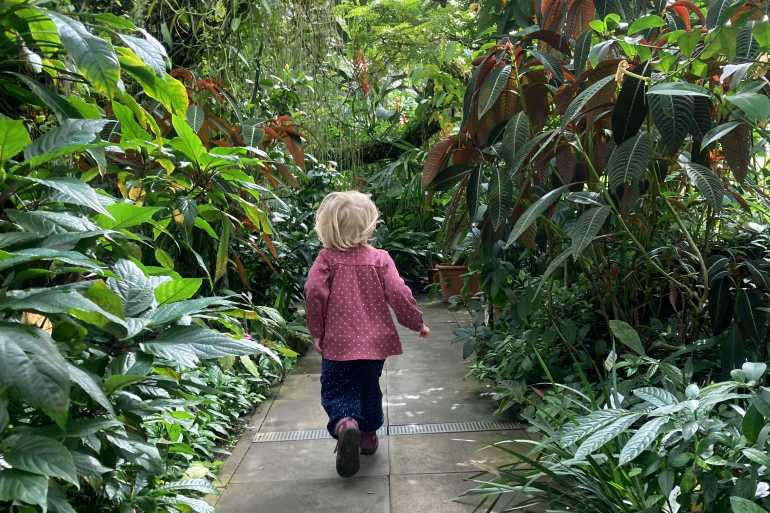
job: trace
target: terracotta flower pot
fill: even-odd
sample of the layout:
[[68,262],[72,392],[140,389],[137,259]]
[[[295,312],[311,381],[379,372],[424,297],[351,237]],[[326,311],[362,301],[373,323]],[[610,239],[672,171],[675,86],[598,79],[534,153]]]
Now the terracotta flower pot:
[[[462,276],[468,272],[468,268],[464,266],[444,265],[436,265],[441,286],[443,302],[447,303],[450,297],[458,295],[462,295],[465,278]],[[479,291],[479,279],[478,274],[474,274],[469,279],[467,290],[465,297],[471,296],[475,294]]]

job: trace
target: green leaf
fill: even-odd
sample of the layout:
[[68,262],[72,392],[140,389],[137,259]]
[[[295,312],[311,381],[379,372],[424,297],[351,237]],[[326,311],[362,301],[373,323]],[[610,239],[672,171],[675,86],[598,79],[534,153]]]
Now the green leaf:
[[490,219],[496,231],[511,218],[513,204],[513,186],[511,178],[507,171],[506,166],[499,164],[492,167],[492,177],[489,184],[488,198]]
[[575,74],[580,75],[583,71],[588,60],[588,57],[591,49],[592,37],[592,30],[587,30],[580,35],[576,41],[573,61]]
[[609,320],[609,327],[612,333],[618,340],[641,356],[645,356],[646,354],[642,343],[637,332],[626,322],[618,320]]
[[529,138],[530,129],[529,120],[525,112],[522,111],[513,116],[507,123],[502,138],[501,155],[507,162],[511,163],[516,155],[520,152],[527,142]]
[[163,76],[166,71],[165,51],[162,46],[159,47],[146,39],[136,37],[122,34],[117,35],[138,57],[158,75]]
[[764,340],[767,330],[767,316],[759,309],[762,304],[761,296],[759,291],[745,288],[737,289],[737,299],[735,309],[735,320],[742,335],[747,338],[759,343]]
[[159,76],[132,51],[125,48],[117,48],[118,56],[122,67],[125,72],[137,81],[147,95],[161,103],[165,109],[175,116],[185,116],[188,108],[188,97],[186,88],[182,83],[166,73]]
[[648,96],[648,104],[655,124],[661,134],[660,144],[666,152],[673,154],[678,151],[687,136],[695,125],[693,98],[688,96],[662,95]]
[[666,26],[666,22],[658,15],[651,14],[635,19],[630,25],[628,29],[628,36],[654,28],[658,28]]
[[649,88],[647,92],[648,96],[701,96],[711,99],[712,96],[709,90],[701,86],[687,82],[678,82],[664,82],[656,84]]
[[59,201],[83,206],[110,217],[110,213],[104,204],[114,202],[114,199],[108,196],[99,195],[96,191],[87,184],[77,179],[68,177],[59,177],[46,179],[42,179],[31,177],[26,177],[25,179],[41,184],[56,190],[61,194],[57,198]]
[[630,413],[624,415],[605,426],[597,430],[585,439],[578,448],[575,454],[575,459],[582,459],[592,454],[609,442],[622,433],[643,415],[639,413]]
[[742,123],[738,121],[730,121],[732,122],[727,122],[714,127],[705,134],[700,145],[701,149],[705,149],[710,144],[722,138],[739,126]]
[[22,120],[15,120],[0,114],[0,168],[7,161],[15,156],[25,148],[31,141]]
[[684,165],[687,176],[713,209],[718,212],[721,208],[725,191],[721,181],[709,168],[699,164],[687,161]]
[[770,455],[763,451],[753,448],[745,448],[741,451],[749,460],[759,465],[763,465],[770,469]]
[[230,240],[231,224],[226,215],[223,215],[222,226],[222,231],[217,249],[214,282],[218,282],[227,272],[227,268],[230,248]]
[[38,505],[45,508],[47,503],[48,483],[48,478],[19,470],[11,469],[5,469],[0,472],[0,501],[4,502],[19,501],[27,504]]
[[46,476],[60,478],[78,486],[78,476],[72,455],[66,447],[55,439],[41,436],[22,434],[8,436],[6,443],[10,449],[3,455],[9,464],[16,469]]
[[663,389],[655,387],[642,387],[632,391],[633,394],[643,400],[659,408],[673,405],[678,403],[678,399],[671,393]]
[[79,474],[92,477],[98,477],[112,471],[113,469],[106,467],[96,458],[90,455],[76,451],[72,451],[74,461]]
[[99,263],[86,257],[80,253],[72,251],[66,251],[44,248],[31,248],[27,249],[18,250],[12,253],[0,251],[0,271],[22,264],[42,260],[51,260],[98,271],[102,270]]
[[133,112],[130,107],[124,105],[113,100],[111,105],[116,118],[120,124],[121,143],[126,143],[132,141],[148,141],[152,139],[149,133],[137,122]]
[[542,276],[540,282],[535,294],[537,296],[545,282],[557,269],[561,267],[572,254],[571,248],[568,248],[556,257],[552,259]]
[[750,500],[741,497],[733,496],[730,499],[731,509],[732,513],[768,513],[768,511]]
[[205,162],[207,162],[207,152],[205,147],[196,133],[192,130],[185,117],[179,116],[173,116],[172,121],[177,137],[171,141],[172,147],[180,152],[200,167],[203,167]]
[[67,100],[54,91],[44,86],[35,80],[25,75],[17,73],[11,73],[18,79],[28,86],[32,92],[36,96],[52,111],[60,123],[69,118],[77,119],[82,117],[77,109],[67,102]]
[[189,299],[195,295],[202,285],[202,279],[198,278],[182,278],[163,282],[155,288],[153,292],[158,303],[161,304],[172,303]]
[[106,394],[111,395],[116,391],[133,384],[141,382],[147,379],[147,376],[130,374],[116,374],[118,375],[113,375],[107,378],[104,383]]
[[755,123],[761,121],[766,121],[770,116],[770,98],[763,94],[752,92],[745,92],[723,97],[724,99],[736,106],[743,112],[748,120]]
[[259,120],[255,119],[251,119],[243,122],[241,130],[245,146],[250,147],[257,147],[261,142],[264,136],[264,130],[259,125]]
[[581,115],[583,110],[590,100],[599,92],[611,82],[614,80],[614,75],[610,75],[599,80],[580,93],[569,105],[561,119],[561,128],[563,129],[568,125],[576,120]]
[[110,97],[118,93],[118,82],[120,78],[120,65],[110,42],[92,35],[81,22],[47,9],[46,14],[55,24],[60,35],[63,46],[80,71],[92,84],[96,89]]
[[519,218],[515,224],[509,237],[506,246],[512,245],[551,205],[556,202],[561,195],[570,185],[564,185],[547,193],[534,202]]
[[70,379],[80,387],[88,396],[112,415],[115,415],[112,404],[107,398],[98,378],[73,364],[68,363],[68,368]]
[[621,451],[619,458],[619,464],[623,465],[633,460],[649,448],[652,443],[654,442],[663,426],[668,422],[668,418],[664,417],[659,417],[649,421],[639,428],[629,440]]
[[592,208],[584,212],[578,219],[575,224],[572,236],[572,244],[571,246],[573,257],[577,259],[591,243],[601,229],[610,213],[610,208],[606,206]]
[[0,399],[0,435],[7,428],[10,422],[10,415],[8,409],[8,403],[6,399]]
[[189,106],[186,115],[187,122],[195,133],[199,132],[204,123],[205,117],[205,111],[199,106],[194,104]]
[[197,513],[216,513],[216,509],[207,502],[201,499],[193,498],[181,495],[173,497],[177,504],[182,504],[186,506],[193,511]]
[[156,326],[166,324],[174,321],[185,315],[195,315],[214,307],[223,308],[228,307],[232,307],[233,303],[225,298],[221,297],[204,297],[191,300],[169,303],[161,305],[151,313],[150,326]]
[[763,22],[755,23],[752,32],[754,37],[757,41],[760,46],[764,49],[770,47],[770,22],[765,21]]
[[500,95],[507,85],[511,72],[511,65],[505,65],[500,67],[493,69],[479,90],[478,109],[478,118],[480,119],[493,107]]
[[559,440],[565,445],[572,445],[601,428],[628,414],[628,411],[623,409],[603,409],[601,410],[596,410],[585,416],[579,418],[563,427],[559,435]]
[[262,373],[261,373],[259,368],[253,361],[249,356],[244,355],[239,357],[239,359],[246,370],[255,377],[258,378],[262,377]]
[[151,221],[154,214],[162,209],[159,207],[151,207],[141,206],[128,202],[116,202],[106,207],[110,217],[102,215],[98,216],[95,220],[100,227],[112,230],[117,230],[130,228]]
[[63,490],[59,486],[54,483],[49,483],[49,486],[47,500],[47,506],[49,511],[53,513],[78,513],[69,503]]
[[215,240],[219,240],[219,236],[205,219],[199,216],[197,216],[194,221],[194,226],[202,230]]
[[755,60],[759,52],[759,45],[752,35],[752,27],[749,25],[745,25],[739,29],[736,40],[736,48],[735,63],[753,63]]
[[166,269],[170,270],[174,270],[174,266],[175,264],[173,259],[166,251],[161,248],[156,248],[154,252],[155,259],[160,265]]
[[88,119],[65,119],[56,127],[47,131],[24,150],[25,159],[32,161],[30,165],[35,166],[58,157],[87,149],[91,143],[97,141],[99,134],[110,121],[103,119],[98,120]]
[[730,8],[736,0],[710,0],[708,3],[707,19],[706,20],[708,29],[712,29],[726,22],[729,7]]
[[66,361],[62,356],[50,336],[42,330],[17,324],[0,322],[0,386],[16,391],[20,399],[35,407],[56,412],[66,412],[69,408],[70,380]]
[[610,190],[614,191],[626,184],[636,187],[640,179],[647,168],[651,154],[651,141],[649,136],[646,132],[641,132],[634,137],[630,138],[614,149],[610,157],[607,165],[608,185]]
[[162,485],[154,489],[154,492],[158,492],[158,494],[169,491],[193,491],[205,494],[218,494],[217,490],[207,479],[186,479],[182,480],[176,481]]
[[201,359],[213,359],[228,356],[238,356],[264,352],[258,344],[244,340],[237,340],[214,330],[192,326],[177,326],[168,330],[155,340],[145,342],[141,344],[142,350],[146,352],[188,368],[197,366]]
[[475,222],[479,204],[482,187],[482,181],[484,173],[482,171],[481,166],[475,166],[471,171],[468,180],[468,184],[466,194],[466,200],[468,213],[469,223],[473,224]]
[[135,317],[148,309],[152,306],[154,298],[153,293],[153,287],[150,281],[136,264],[129,260],[124,259],[117,262],[113,270],[118,278],[108,278],[107,285],[122,298],[126,316]]

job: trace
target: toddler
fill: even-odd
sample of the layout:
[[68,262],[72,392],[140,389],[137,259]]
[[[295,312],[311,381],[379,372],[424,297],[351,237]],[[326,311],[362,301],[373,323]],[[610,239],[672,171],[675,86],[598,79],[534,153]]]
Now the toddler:
[[353,476],[359,469],[359,452],[366,455],[374,454],[378,446],[376,431],[383,425],[382,397],[379,382],[385,358],[402,353],[401,344],[388,307],[392,308],[400,324],[417,332],[424,338],[430,332],[411,292],[400,276],[389,253],[369,246],[380,213],[368,195],[355,191],[330,193],[322,202],[316,215],[315,229],[324,247],[312,265],[304,288],[308,325],[316,350],[322,354],[321,391],[322,404],[329,417],[328,431],[337,440],[336,471],[343,477]]

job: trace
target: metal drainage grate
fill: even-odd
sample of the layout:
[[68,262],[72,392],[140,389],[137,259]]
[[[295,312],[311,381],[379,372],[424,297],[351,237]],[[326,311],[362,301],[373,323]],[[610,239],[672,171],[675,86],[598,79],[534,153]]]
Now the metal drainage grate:
[[[389,436],[425,434],[454,433],[509,430],[522,428],[519,424],[490,421],[470,421],[466,422],[431,424],[413,424],[384,426],[377,431],[378,437]],[[253,443],[328,439],[329,435],[326,429],[308,429],[310,430],[279,432],[258,432],[253,439]]]
[[520,428],[522,427],[516,424],[491,421],[469,421],[467,422],[427,424],[390,425],[389,430],[389,436],[423,434],[452,433],[508,430]]

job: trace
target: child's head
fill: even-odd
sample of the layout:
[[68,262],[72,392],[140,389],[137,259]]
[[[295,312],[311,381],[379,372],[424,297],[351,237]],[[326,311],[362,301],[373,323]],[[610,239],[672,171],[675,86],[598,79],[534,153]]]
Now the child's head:
[[359,246],[367,244],[371,239],[377,224],[379,213],[369,195],[356,191],[347,191],[343,192],[334,192],[327,195],[322,202],[316,214],[315,229],[321,241],[325,247],[344,251]]

